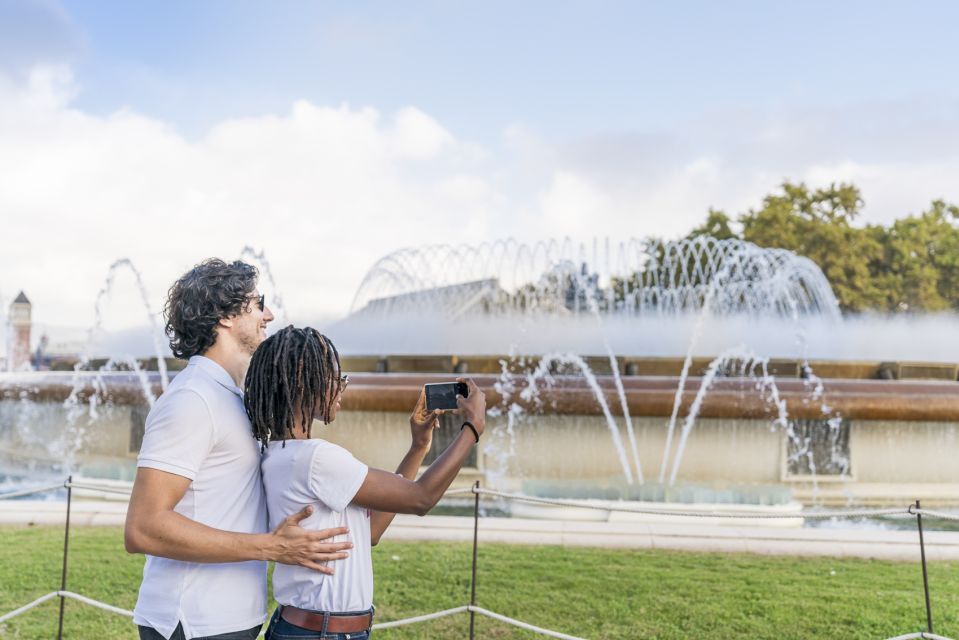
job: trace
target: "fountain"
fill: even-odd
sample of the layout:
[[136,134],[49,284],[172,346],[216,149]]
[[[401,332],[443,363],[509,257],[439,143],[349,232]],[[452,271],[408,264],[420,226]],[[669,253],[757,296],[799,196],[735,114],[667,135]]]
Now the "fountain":
[[[826,278],[813,262],[787,251],[760,248],[745,242],[698,237],[677,242],[631,240],[619,243],[542,242],[530,245],[509,241],[472,246],[431,246],[398,250],[376,262],[358,287],[350,317],[330,330],[354,370],[389,372],[465,371],[501,375],[490,379],[499,403],[482,473],[508,488],[529,490],[535,484],[572,482],[633,499],[720,500],[730,492],[740,497],[752,491],[772,496],[792,495],[807,503],[881,502],[913,490],[915,481],[944,501],[959,500],[943,483],[950,472],[922,470],[918,457],[933,454],[943,441],[958,435],[951,426],[943,434],[938,423],[956,412],[955,366],[942,365],[948,383],[885,383],[823,378],[909,378],[904,364],[873,362],[838,363],[822,359],[822,337],[856,332],[861,322],[843,320]],[[890,446],[904,422],[927,432],[914,439],[916,460],[890,464]],[[685,335],[665,348],[644,336]],[[658,482],[644,484],[642,467],[659,468]],[[551,469],[536,458],[546,445],[556,462]],[[595,450],[601,422],[610,453]],[[892,392],[893,397],[877,412],[876,396]],[[877,455],[852,459],[851,446]],[[584,416],[601,414],[595,426],[585,426]],[[430,353],[458,354],[448,358],[425,357]],[[691,437],[695,426],[708,432]],[[628,439],[633,461],[623,445]]]
[[[634,430],[616,356],[606,335],[605,318],[673,318],[692,315],[697,318],[677,389],[661,463],[660,482],[664,481],[667,462],[671,454],[673,433],[694,349],[708,317],[712,315],[743,316],[755,319],[788,317],[798,325],[811,316],[841,322],[837,303],[821,271],[811,262],[788,251],[763,249],[742,241],[699,237],[677,242],[629,240],[612,249],[609,243],[577,246],[570,242],[542,242],[531,247],[510,241],[470,247],[433,246],[399,250],[375,263],[357,290],[350,321],[389,323],[410,313],[441,315],[452,323],[473,316],[503,316],[520,323],[530,318],[552,324],[587,313],[593,317],[606,354],[629,440],[638,483],[643,479]],[[576,354],[547,354],[527,376],[526,401],[535,389],[535,381],[544,378],[557,363],[574,364],[592,390],[604,415],[628,485],[634,481],[612,414],[588,364]],[[669,483],[674,485],[683,449],[706,390],[719,371],[722,358],[710,367],[686,421]],[[517,411],[511,407],[500,412],[515,418]],[[803,366],[809,375],[812,371],[803,353]],[[776,421],[789,428],[785,414]]]
[[819,315],[838,320],[840,316],[837,302],[821,270],[809,260],[786,250],[760,248],[740,240],[719,240],[702,236],[675,242],[630,239],[611,248],[607,240],[602,251],[594,240],[590,251],[585,244],[552,241],[526,245],[511,240],[474,246],[437,245],[397,251],[377,261],[365,276],[354,297],[352,314],[391,316],[427,308],[448,314],[452,320],[475,309],[488,314],[515,312],[565,315],[587,311],[594,305],[602,314],[634,316],[666,316],[695,312],[713,303],[728,315],[770,316]]
[[[399,250],[377,261],[359,284],[348,318],[322,329],[336,341],[353,382],[336,425],[318,432],[347,446],[371,465],[390,467],[406,444],[402,423],[422,384],[466,372],[487,389],[491,411],[488,438],[459,481],[483,478],[487,486],[547,496],[687,503],[751,504],[778,508],[797,500],[805,504],[886,503],[921,494],[934,502],[959,502],[958,477],[946,455],[950,439],[959,439],[955,365],[873,361],[844,345],[865,326],[860,319],[843,319],[823,273],[809,260],[787,251],[760,248],[742,241],[701,237],[679,241],[492,243],[475,246],[434,246]],[[3,439],[28,440],[22,425],[65,399],[84,409],[85,429],[86,457],[116,460],[132,468],[146,406],[165,384],[163,375],[131,369],[133,374],[76,373],[69,383],[48,374],[0,378],[0,427]],[[242,256],[259,264],[275,298],[279,295],[264,253],[245,246]],[[114,411],[125,408],[125,416],[89,421],[105,403]],[[941,382],[916,381],[917,372],[944,376]],[[822,358],[834,353],[853,362]],[[645,477],[643,469],[659,470],[658,476]]]

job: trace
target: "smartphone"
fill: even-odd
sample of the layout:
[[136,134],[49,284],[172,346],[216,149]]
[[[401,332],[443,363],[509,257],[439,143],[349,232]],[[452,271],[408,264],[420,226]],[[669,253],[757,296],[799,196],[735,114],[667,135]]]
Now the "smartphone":
[[468,396],[469,390],[467,384],[462,382],[451,382],[447,383],[433,383],[424,385],[426,400],[426,408],[429,412],[438,409],[445,410],[457,408],[456,396],[460,395],[464,397]]

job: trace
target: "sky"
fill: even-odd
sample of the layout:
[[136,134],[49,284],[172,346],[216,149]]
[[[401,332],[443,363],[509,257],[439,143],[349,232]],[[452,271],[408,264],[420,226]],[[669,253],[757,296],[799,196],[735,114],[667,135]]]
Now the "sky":
[[[94,323],[94,305],[113,261],[128,257],[141,275],[150,309],[160,310],[167,287],[185,270],[209,255],[236,259],[247,245],[267,256],[291,322],[324,322],[346,314],[363,276],[378,259],[401,247],[569,237],[575,241],[681,236],[702,221],[709,206],[736,214],[755,206],[786,179],[818,186],[849,180],[862,189],[866,203],[861,222],[884,223],[925,209],[936,197],[959,203],[959,54],[953,38],[959,5],[948,2],[420,2],[183,2],[143,3],[36,0],[0,1],[0,309],[24,289],[41,326],[83,328]],[[105,330],[116,331],[144,324],[145,311],[131,271],[123,266],[102,306]]]

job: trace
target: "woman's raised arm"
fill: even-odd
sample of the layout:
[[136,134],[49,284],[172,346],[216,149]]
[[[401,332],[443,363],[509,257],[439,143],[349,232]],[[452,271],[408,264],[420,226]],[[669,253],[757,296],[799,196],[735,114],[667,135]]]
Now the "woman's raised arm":
[[[408,513],[424,515],[437,503],[453,481],[477,441],[471,429],[465,428],[417,481],[413,479],[429,447],[429,440],[418,436],[418,428],[430,434],[437,418],[425,412],[425,399],[422,393],[410,421],[413,434],[413,444],[396,473],[371,468],[352,502],[376,511],[371,518],[371,541],[375,545],[392,520],[395,513]],[[459,379],[469,385],[469,393],[466,398],[458,397],[456,414],[472,424],[479,435],[485,430],[485,395],[472,380]]]

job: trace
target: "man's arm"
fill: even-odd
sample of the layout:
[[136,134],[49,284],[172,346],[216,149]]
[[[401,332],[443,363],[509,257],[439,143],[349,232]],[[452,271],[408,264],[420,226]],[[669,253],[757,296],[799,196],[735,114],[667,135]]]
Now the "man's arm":
[[287,518],[273,532],[266,534],[247,534],[223,531],[203,525],[175,512],[174,508],[189,487],[191,480],[185,477],[141,466],[137,471],[127,514],[124,536],[126,550],[130,553],[146,553],[151,555],[192,562],[219,563],[255,560],[269,560],[292,565],[299,565],[329,574],[335,573],[332,569],[319,563],[348,557],[344,551],[354,546],[350,542],[328,543],[323,540],[349,532],[345,527],[315,531],[305,530],[297,524],[311,514],[311,507],[306,508]]

